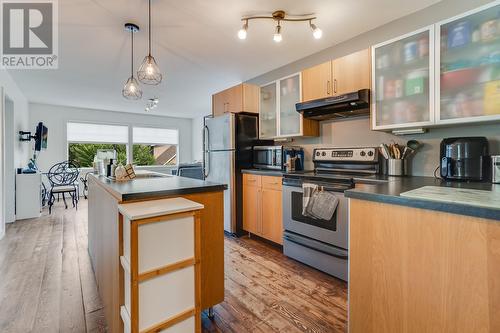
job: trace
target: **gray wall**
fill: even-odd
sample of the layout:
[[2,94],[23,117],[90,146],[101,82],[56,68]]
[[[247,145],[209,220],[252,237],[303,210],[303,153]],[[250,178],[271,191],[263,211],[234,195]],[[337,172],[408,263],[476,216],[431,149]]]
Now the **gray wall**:
[[[298,138],[292,143],[304,147],[306,151],[306,167],[312,168],[311,157],[312,148],[320,146],[374,146],[384,142],[394,142],[403,143],[410,139],[416,139],[424,143],[422,150],[417,154],[411,162],[412,175],[432,175],[439,163],[439,143],[442,138],[458,136],[485,136],[489,138],[491,143],[491,153],[500,155],[500,124],[494,124],[463,126],[456,126],[445,128],[431,129],[429,133],[410,136],[395,136],[389,133],[370,131],[369,119],[359,119],[337,122],[321,122],[321,136],[317,138]],[[464,12],[490,2],[482,0],[444,0],[437,4],[410,15],[394,21],[342,43],[257,77],[247,82],[260,85],[294,73],[329,60],[343,56],[418,29]]]

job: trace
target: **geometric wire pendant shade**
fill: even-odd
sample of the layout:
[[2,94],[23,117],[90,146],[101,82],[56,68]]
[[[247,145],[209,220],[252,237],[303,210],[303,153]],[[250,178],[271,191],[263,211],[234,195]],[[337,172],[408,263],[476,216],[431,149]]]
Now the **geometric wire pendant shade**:
[[149,0],[148,15],[149,13],[149,34],[148,51],[148,55],[144,59],[137,73],[139,81],[145,84],[150,85],[158,85],[162,80],[162,75],[154,57],[151,54],[151,0]]
[[137,80],[135,79],[134,74],[133,62],[134,58],[134,34],[139,31],[139,27],[137,25],[130,23],[125,23],[125,30],[131,33],[131,76],[129,77],[122,90],[122,94],[126,99],[133,100],[137,100],[142,98],[143,93]]

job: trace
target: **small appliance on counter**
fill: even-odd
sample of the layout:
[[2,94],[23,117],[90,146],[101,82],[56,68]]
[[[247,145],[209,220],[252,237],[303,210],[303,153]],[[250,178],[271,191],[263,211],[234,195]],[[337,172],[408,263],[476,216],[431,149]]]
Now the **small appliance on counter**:
[[489,155],[488,140],[484,137],[460,137],[456,138],[447,138],[442,141],[440,147],[440,161],[441,177],[446,180],[473,181],[489,181],[491,178],[491,159]]
[[[288,164],[288,169],[295,171],[300,171],[304,170],[304,151],[302,147],[292,146],[289,147],[285,146],[253,146],[253,167],[259,169],[277,170],[286,171]],[[290,161],[295,161],[294,165],[290,167]]]
[[492,183],[496,184],[500,184],[500,155],[494,155],[496,156],[491,156],[492,170]]

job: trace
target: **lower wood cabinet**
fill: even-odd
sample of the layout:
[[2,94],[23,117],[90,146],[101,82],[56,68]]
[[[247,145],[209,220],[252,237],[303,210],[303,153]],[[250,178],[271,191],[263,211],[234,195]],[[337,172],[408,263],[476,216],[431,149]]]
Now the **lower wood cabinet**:
[[283,233],[282,208],[282,188],[281,177],[267,176],[262,176],[251,174],[243,174],[243,229],[246,231],[264,238],[279,244],[283,243],[282,239]]

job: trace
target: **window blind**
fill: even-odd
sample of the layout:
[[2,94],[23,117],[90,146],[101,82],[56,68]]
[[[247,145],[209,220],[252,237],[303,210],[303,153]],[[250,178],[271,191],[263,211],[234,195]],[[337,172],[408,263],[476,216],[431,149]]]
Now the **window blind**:
[[128,144],[128,126],[98,124],[84,123],[68,122],[67,125],[67,141],[70,142],[95,143],[107,143]]
[[178,145],[178,130],[172,129],[153,128],[139,127],[133,127],[133,144],[150,144],[148,145],[156,144],[163,144]]

